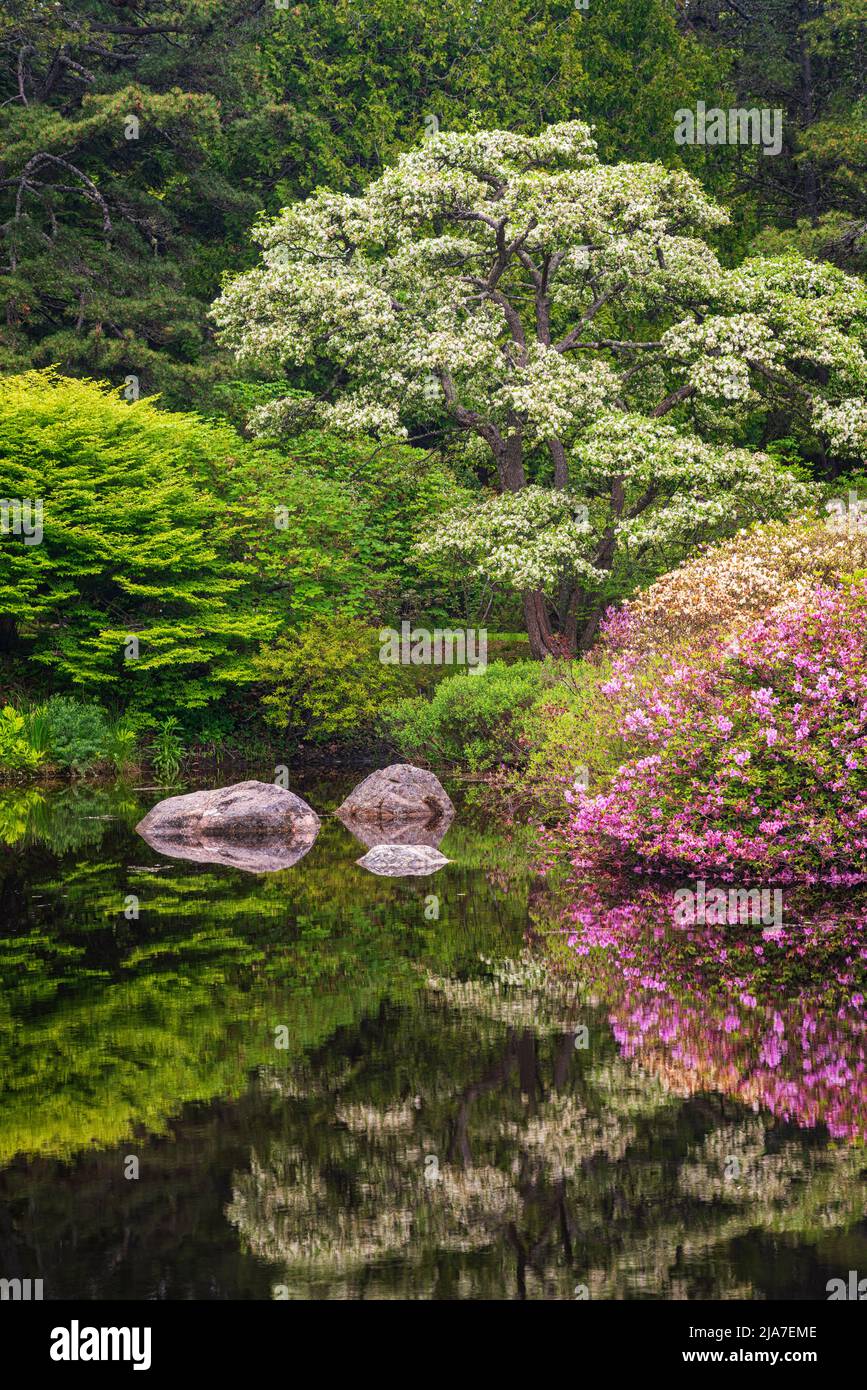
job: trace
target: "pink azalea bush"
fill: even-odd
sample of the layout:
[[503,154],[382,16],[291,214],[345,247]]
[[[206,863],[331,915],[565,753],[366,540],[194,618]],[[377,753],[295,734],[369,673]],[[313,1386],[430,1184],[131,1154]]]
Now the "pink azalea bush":
[[[674,656],[649,687],[634,653],[625,649],[607,689],[624,712],[619,733],[630,740],[636,756],[621,766],[604,792],[595,796],[568,792],[572,815],[560,834],[573,857],[589,854],[640,872],[710,874],[733,880],[749,876],[760,882],[854,885],[867,882],[867,579],[861,578],[839,588],[818,587],[748,626],[743,632],[686,661]],[[617,618],[609,627],[609,643],[617,634]]]

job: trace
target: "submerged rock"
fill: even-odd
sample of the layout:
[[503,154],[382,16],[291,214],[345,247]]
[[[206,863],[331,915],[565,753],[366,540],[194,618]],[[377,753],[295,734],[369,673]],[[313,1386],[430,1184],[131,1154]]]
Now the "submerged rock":
[[[455,808],[438,779],[432,772],[407,764],[395,764],[371,774],[358,785],[337,810],[337,816],[357,834],[357,827],[421,821],[427,827],[442,827],[440,839],[455,815]],[[400,839],[396,837],[389,843],[399,843]]]
[[365,856],[356,861],[358,865],[378,875],[391,877],[412,876],[425,876],[435,872],[450,862],[438,849],[425,845],[389,844],[378,844],[369,850]]
[[273,872],[293,865],[312,847],[320,827],[320,819],[308,804],[293,793],[276,785],[252,780],[217,789],[167,798],[156,804],[135,829],[152,848],[161,853],[198,862],[225,864],[252,872]]

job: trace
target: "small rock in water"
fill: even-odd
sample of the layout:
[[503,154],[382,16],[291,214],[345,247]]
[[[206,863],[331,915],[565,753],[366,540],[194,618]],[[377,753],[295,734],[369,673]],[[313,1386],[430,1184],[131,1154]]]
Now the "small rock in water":
[[434,848],[425,845],[379,844],[368,851],[367,855],[356,861],[358,865],[378,875],[391,877],[412,876],[424,876],[435,872],[450,862],[441,852]]

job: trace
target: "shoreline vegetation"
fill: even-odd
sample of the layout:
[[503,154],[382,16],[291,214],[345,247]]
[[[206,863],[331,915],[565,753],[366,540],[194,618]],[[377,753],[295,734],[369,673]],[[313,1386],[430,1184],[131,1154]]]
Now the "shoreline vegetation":
[[[492,659],[482,673],[415,668],[410,693],[389,692],[355,729],[328,730],[337,736],[289,743],[274,740],[263,720],[244,746],[186,743],[178,719],[150,720],[108,715],[99,705],[68,696],[0,707],[0,781],[6,784],[113,776],[135,768],[170,779],[273,763],[275,768],[367,766],[390,755],[477,780],[490,790],[489,805],[499,801],[506,818],[519,813],[551,823],[563,822],[578,799],[603,794],[621,770],[653,753],[653,744],[672,735],[670,703],[660,707],[660,697],[701,677],[690,719],[708,716],[721,680],[732,679],[733,663],[743,656],[742,642],[777,619],[775,659],[790,648],[779,675],[757,659],[744,675],[750,725],[726,775],[743,777],[759,741],[767,754],[778,735],[781,696],[798,713],[805,701],[792,700],[790,686],[798,689],[809,653],[796,651],[802,632],[822,631],[814,661],[840,675],[827,653],[842,642],[854,683],[846,698],[858,700],[864,660],[857,638],[867,561],[867,528],[847,526],[814,512],[755,527],[699,553],[608,614],[593,650],[583,659],[537,662],[523,658],[521,634],[491,638]],[[831,738],[847,773],[835,786],[839,796],[847,779],[862,796],[863,734],[858,723]],[[722,706],[712,717],[718,746],[707,752],[725,756],[732,723]],[[793,755],[814,744],[824,727],[808,727],[805,714],[793,730]],[[796,767],[788,767],[787,796],[795,789]],[[832,702],[826,714],[832,725],[838,713]],[[823,620],[822,607],[843,608]],[[772,685],[755,686],[760,675]],[[761,796],[774,802],[766,785]]]

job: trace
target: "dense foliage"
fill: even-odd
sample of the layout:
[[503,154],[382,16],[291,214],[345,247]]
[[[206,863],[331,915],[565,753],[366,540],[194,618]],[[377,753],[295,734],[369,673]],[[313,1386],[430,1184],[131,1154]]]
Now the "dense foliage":
[[[0,192],[7,275],[0,361],[8,368],[56,363],[121,384],[132,374],[145,394],[160,389],[174,405],[198,406],[227,371],[214,351],[204,314],[224,267],[247,262],[246,230],[259,209],[272,210],[321,184],[356,191],[434,121],[465,124],[473,107],[487,119],[529,129],[538,123],[541,91],[547,108],[564,117],[579,107],[599,121],[612,150],[631,149],[637,140],[652,157],[669,152],[671,89],[688,99],[714,87],[718,62],[677,26],[672,5],[617,0],[591,19],[576,12],[570,0],[503,0],[493,7],[457,0],[409,11],[399,0],[314,0],[283,6],[256,0],[141,0],[133,10],[109,0],[64,0],[56,5],[10,0],[0,21]],[[622,50],[618,30],[628,24],[630,45]]]
[[409,759],[466,765],[474,770],[487,770],[521,759],[522,723],[527,711],[538,697],[546,679],[546,673],[538,663],[530,661],[513,662],[493,661],[481,676],[468,673],[448,677],[439,683],[429,699],[422,696],[409,697],[392,704],[385,717],[386,727],[401,753]]
[[375,730],[384,703],[400,693],[403,674],[380,662],[376,633],[359,620],[346,617],[314,623],[264,649],[256,662],[256,673],[268,689],[263,698],[266,720],[288,737],[287,756],[296,744],[306,739],[314,743],[330,740],[353,740]]
[[[6,369],[52,364],[114,381],[135,375],[144,394],[159,388],[174,405],[198,406],[227,371],[210,338],[205,313],[223,268],[249,262],[246,229],[259,210],[271,211],[321,185],[354,193],[432,128],[466,129],[471,120],[532,134],[543,122],[580,116],[595,125],[603,158],[682,163],[736,209],[731,244],[741,247],[763,230],[770,246],[791,245],[857,266],[864,245],[864,0],[767,0],[747,8],[705,0],[611,0],[579,10],[572,0],[452,0],[413,9],[398,0],[306,0],[282,6],[257,0],[139,0],[134,9],[108,0],[66,0],[53,4],[7,0],[0,26],[0,232],[6,251],[5,310],[0,349]],[[780,158],[764,159],[756,147],[677,147],[672,142],[673,111],[698,102],[783,108],[785,140]]]
[[[232,0],[6,0],[0,27],[0,783],[0,925],[0,1195],[13,1213],[0,1238],[8,1271],[39,1269],[49,1297],[276,1297],[394,1296],[775,1298],[796,1238],[803,1271],[857,1267],[863,1251],[867,1070],[867,0]],[[158,798],[251,776],[297,791],[320,813],[319,835],[285,871],[190,824],[207,844],[143,840],[134,827]],[[338,765],[400,759],[440,772],[458,809],[452,818],[340,824]],[[716,107],[725,139],[680,143],[681,118]],[[459,639],[442,664],[430,630]],[[133,1155],[146,1181],[118,1180]]]
[[[424,565],[413,553],[414,538],[427,518],[464,495],[448,469],[434,462],[420,469],[418,452],[404,447],[381,451],[314,432],[299,438],[286,454],[249,445],[231,426],[161,409],[151,401],[127,402],[96,384],[44,372],[4,378],[0,384],[0,469],[8,496],[41,501],[43,535],[37,545],[9,527],[0,538],[0,673],[17,700],[44,692],[68,694],[128,711],[141,728],[171,716],[180,718],[190,732],[206,740],[229,733],[241,709],[241,692],[264,679],[255,659],[262,642],[304,627],[310,654],[320,647],[319,674],[339,655],[341,625],[364,619],[371,625],[425,612],[443,616],[475,601],[471,586]],[[21,742],[13,760],[10,730],[0,760],[15,772],[35,763]],[[371,630],[366,647],[373,658],[379,650]],[[61,756],[43,760],[52,765],[73,766]]]
[[[395,0],[305,0],[283,6],[251,0],[31,5],[11,0],[0,23],[0,130],[6,310],[0,361],[6,369],[60,363],[59,369],[8,377],[2,389],[2,496],[42,498],[47,528],[39,546],[0,536],[0,663],[8,770],[120,764],[143,739],[168,772],[179,770],[184,743],[292,742],[387,732],[407,755],[490,769],[508,762],[551,812],[574,763],[602,785],[625,751],[606,716],[605,664],[489,672],[477,686],[447,677],[429,708],[416,696],[389,712],[393,689],[359,635],[402,620],[514,628],[522,611],[535,657],[589,648],[605,606],[664,576],[616,622],[648,656],[672,636],[664,605],[679,611],[684,640],[714,633],[727,605],[746,623],[765,612],[780,579],[791,597],[841,571],[845,537],[823,538],[823,562],[800,562],[793,531],[740,529],[821,500],[813,480],[859,480],[865,450],[867,299],[857,273],[863,249],[863,0],[772,0],[754,12],[701,0],[617,0],[583,9],[566,0],[450,1],[412,13]],[[677,144],[674,111],[698,103],[783,108],[782,151],[771,159],[756,145]],[[68,761],[41,711],[50,693],[73,699],[74,720],[103,719],[107,742]],[[697,546],[735,533],[730,549],[673,570]],[[223,282],[216,314],[226,342],[218,347],[205,310]],[[418,670],[412,684],[430,695],[443,672]],[[313,672],[345,671],[328,689]]]

